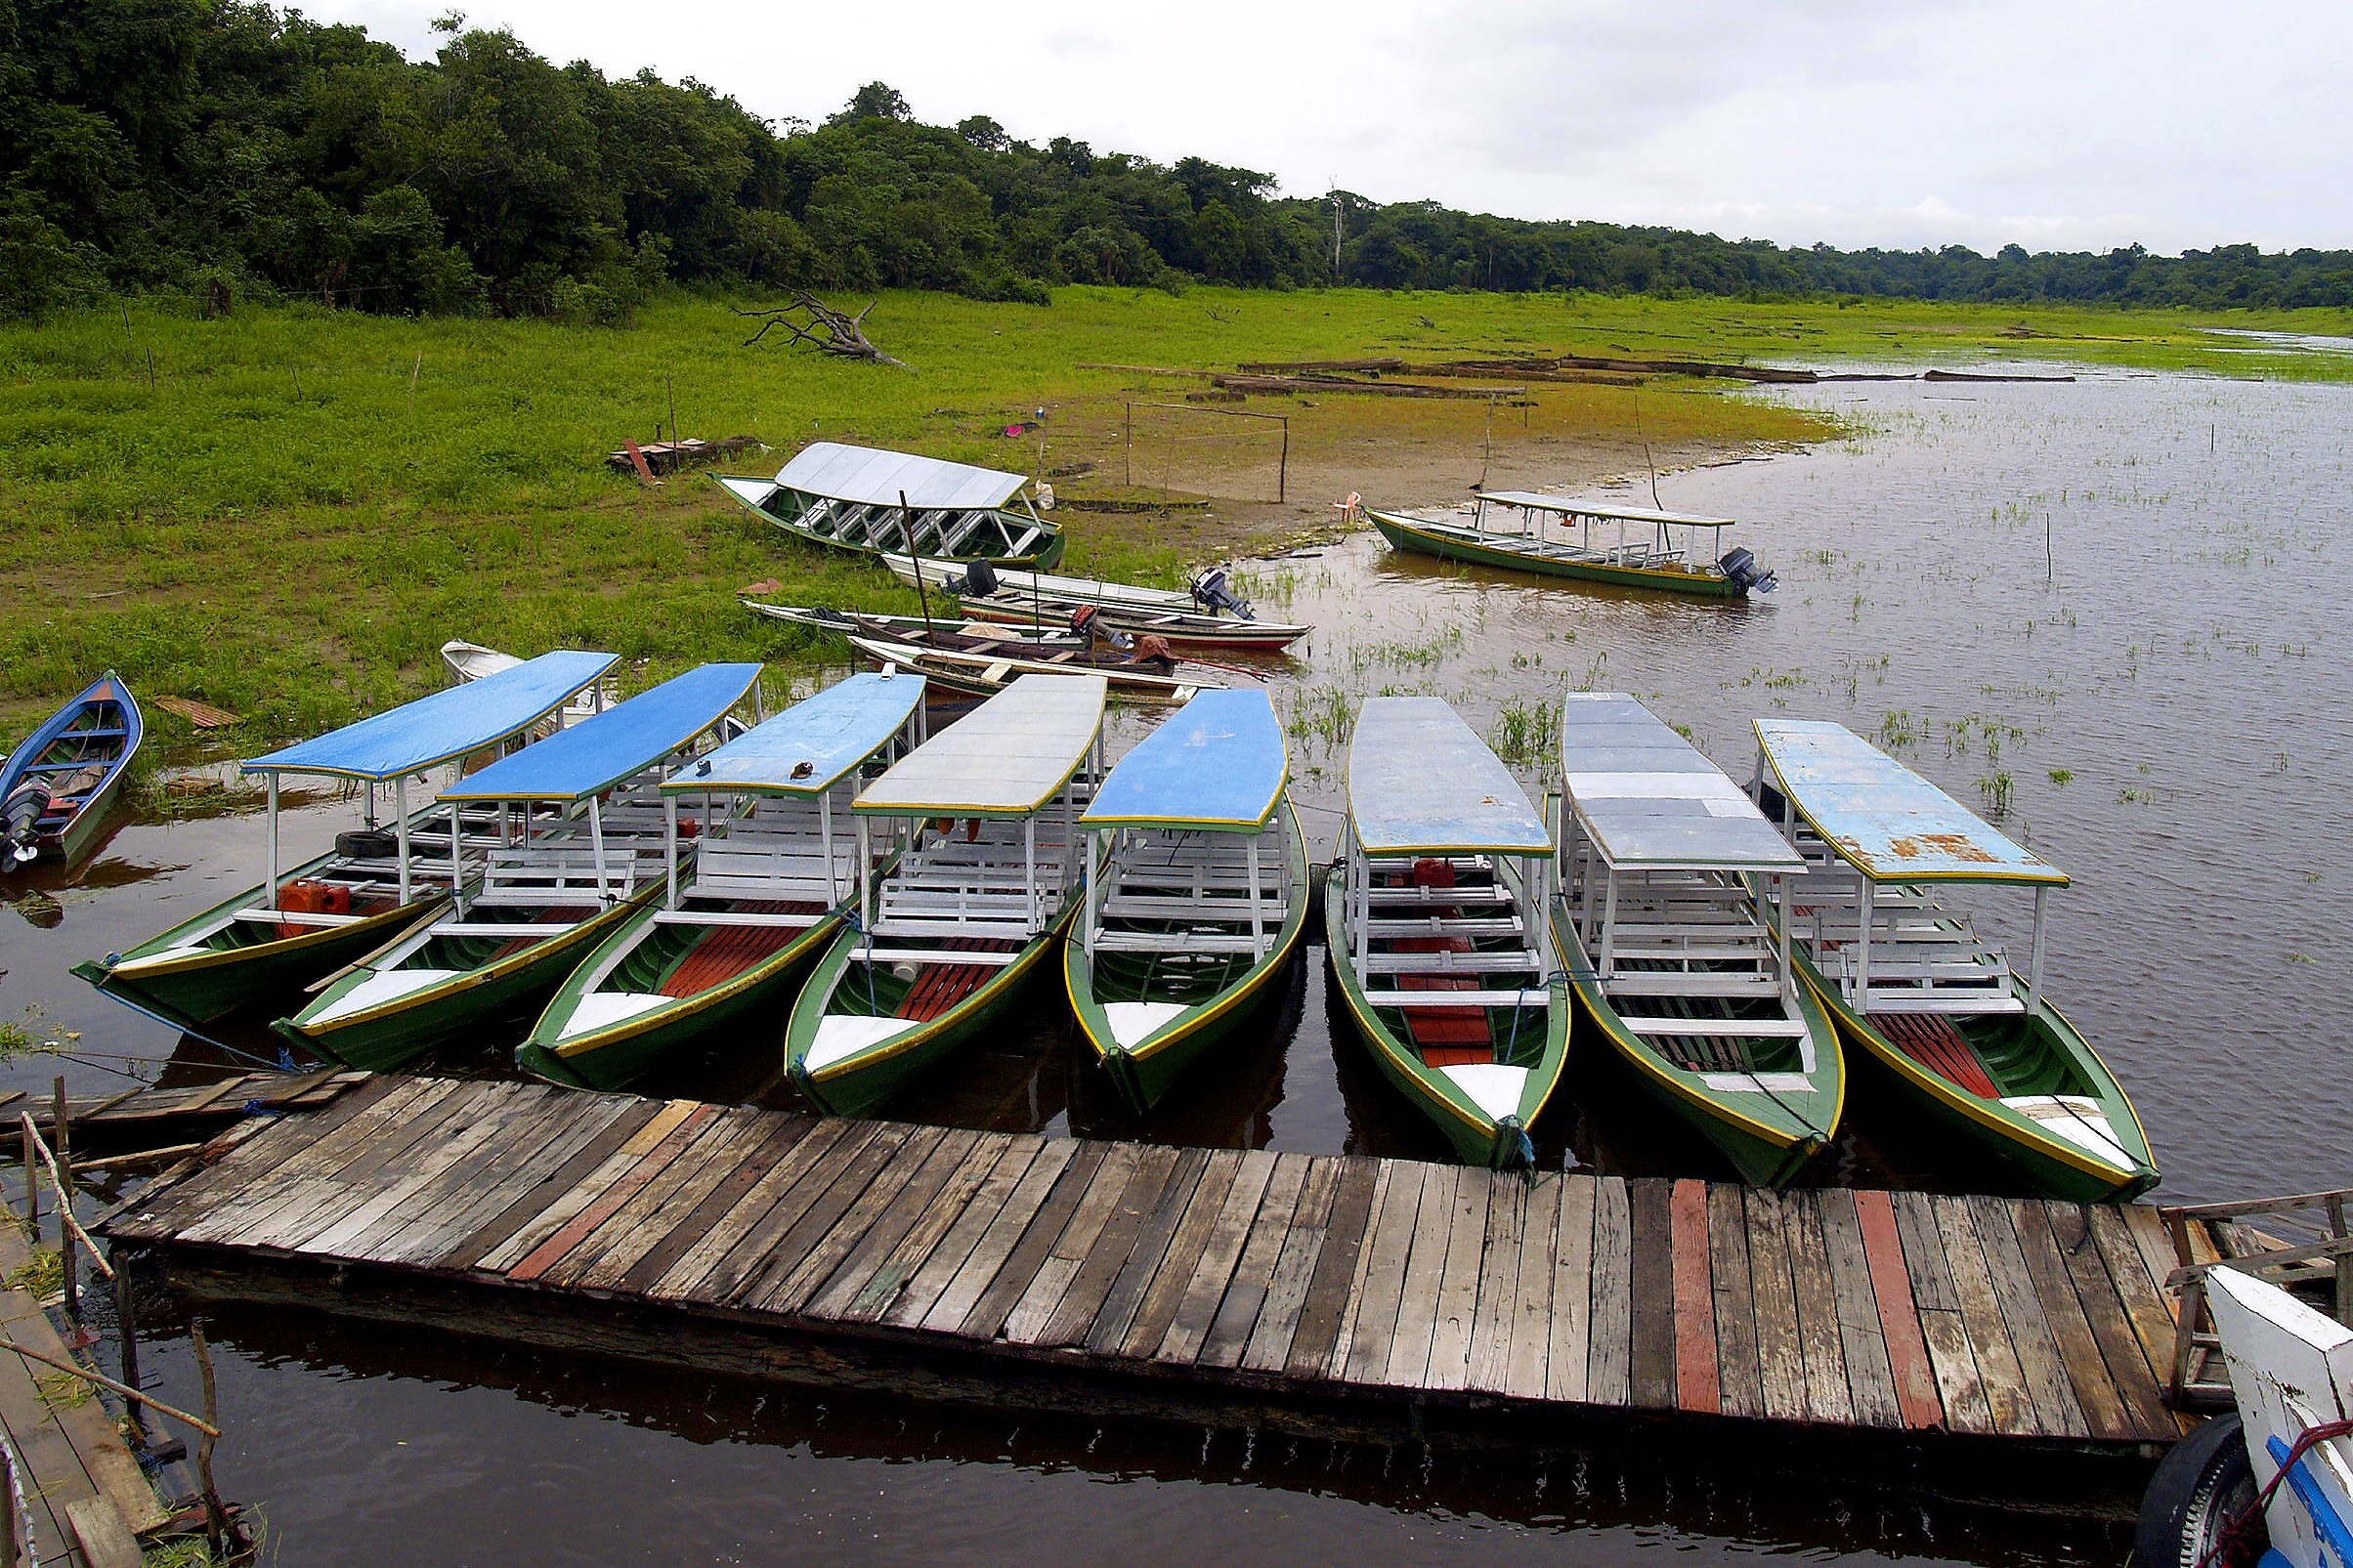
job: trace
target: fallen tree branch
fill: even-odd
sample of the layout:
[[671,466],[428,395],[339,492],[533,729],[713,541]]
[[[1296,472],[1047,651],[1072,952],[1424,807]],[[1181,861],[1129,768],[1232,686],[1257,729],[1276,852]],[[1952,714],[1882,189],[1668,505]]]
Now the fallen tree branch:
[[862,324],[877,301],[874,300],[853,316],[834,310],[805,291],[795,291],[791,305],[763,310],[738,310],[735,315],[762,320],[762,325],[743,346],[756,345],[771,329],[781,327],[789,333],[791,342],[804,344],[827,355],[906,367],[904,361],[882,352],[868,339]]

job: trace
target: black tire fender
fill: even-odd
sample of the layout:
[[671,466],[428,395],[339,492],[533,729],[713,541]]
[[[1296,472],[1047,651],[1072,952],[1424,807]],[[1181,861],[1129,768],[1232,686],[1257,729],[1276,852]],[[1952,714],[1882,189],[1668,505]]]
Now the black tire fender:
[[[2211,1418],[2168,1450],[2152,1476],[2139,1512],[2127,1568],[2198,1568],[2224,1526],[2255,1498],[2255,1489],[2240,1418],[2235,1412]],[[2268,1535],[2259,1514],[2232,1552],[2216,1559],[2210,1568],[2252,1568],[2268,1547]]]

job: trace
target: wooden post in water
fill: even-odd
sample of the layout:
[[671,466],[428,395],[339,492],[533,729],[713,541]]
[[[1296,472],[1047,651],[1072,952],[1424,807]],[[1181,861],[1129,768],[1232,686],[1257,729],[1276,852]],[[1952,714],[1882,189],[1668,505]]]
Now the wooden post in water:
[[217,1555],[239,1545],[216,1485],[212,1462],[218,1427],[216,1378],[201,1317],[191,1319],[190,1335],[200,1377],[204,1421],[211,1431],[199,1431],[197,1462],[202,1504],[205,1509],[207,1538]]
[[65,1081],[62,1074],[53,1081],[53,1128],[56,1193],[59,1215],[60,1255],[64,1266],[64,1306],[69,1319],[78,1327],[81,1321],[78,1286],[78,1256],[75,1251],[72,1228],[68,1222],[72,1194]]
[[26,1205],[26,1223],[29,1242],[37,1248],[41,1234],[41,1208],[38,1183],[39,1168],[32,1127],[28,1117],[21,1125],[21,1150]]

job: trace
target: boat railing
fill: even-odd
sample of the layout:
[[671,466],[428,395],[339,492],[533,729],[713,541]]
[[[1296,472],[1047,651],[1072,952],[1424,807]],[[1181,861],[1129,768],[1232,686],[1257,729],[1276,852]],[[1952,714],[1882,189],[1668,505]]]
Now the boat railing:
[[2221,1346],[2206,1300],[2206,1275],[2214,1268],[2235,1268],[2288,1289],[2322,1289],[2335,1321],[2353,1328],[2353,1233],[2348,1232],[2347,1208],[2353,1205],[2353,1189],[2334,1189],[2276,1198],[2186,1206],[2160,1206],[2158,1211],[2173,1244],[2176,1264],[2164,1287],[2180,1296],[2174,1351],[2166,1399],[2177,1409],[2228,1409],[2233,1403],[2231,1384],[2221,1373]]
[[608,898],[627,898],[650,876],[660,874],[663,867],[659,842],[622,841],[608,841],[601,851],[593,844],[568,840],[539,842],[492,852],[486,865],[481,888],[465,902],[478,907],[546,906],[580,899],[601,902]]

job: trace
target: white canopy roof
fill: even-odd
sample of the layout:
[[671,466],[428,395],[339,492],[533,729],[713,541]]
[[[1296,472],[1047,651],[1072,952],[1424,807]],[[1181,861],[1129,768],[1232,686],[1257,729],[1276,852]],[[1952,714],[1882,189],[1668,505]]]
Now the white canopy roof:
[[1613,521],[1721,529],[1734,526],[1734,520],[1709,516],[1578,501],[1562,496],[1525,491],[1510,490],[1479,492],[1477,500],[1564,515]]
[[829,442],[817,442],[804,448],[780,471],[775,483],[782,487],[845,501],[896,506],[903,495],[912,509],[991,509],[1002,505],[1027,484],[1026,477],[911,454]]
[[1628,694],[1570,692],[1563,697],[1562,756],[1565,796],[1577,822],[1612,868],[1780,871],[1802,871],[1805,863],[1738,786],[1690,743]]
[[964,717],[940,732],[874,783],[854,804],[857,812],[914,816],[1016,817],[1032,814],[1050,802],[1084,762],[1101,728],[1108,682],[1099,674],[1022,675]]

